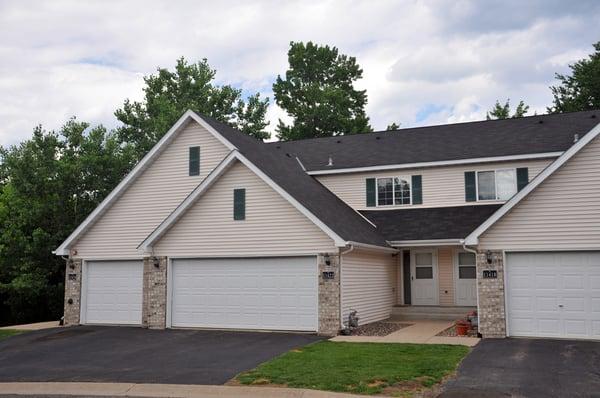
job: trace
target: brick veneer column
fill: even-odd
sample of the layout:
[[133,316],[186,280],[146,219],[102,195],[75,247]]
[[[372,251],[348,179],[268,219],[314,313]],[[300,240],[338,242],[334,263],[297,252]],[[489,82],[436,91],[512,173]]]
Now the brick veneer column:
[[[319,287],[318,296],[318,333],[322,335],[331,336],[337,335],[340,329],[340,288],[339,255],[329,255],[329,265],[326,264],[324,253],[318,256]],[[322,272],[334,272],[334,279],[325,279]]]
[[153,257],[145,257],[143,267],[143,295],[142,318],[143,327],[154,329],[164,329],[166,326],[167,287],[167,257],[157,257],[158,261],[158,267],[155,266],[155,262]]
[[81,280],[82,260],[77,260],[69,258],[66,263],[65,278],[64,312],[64,324],[69,326],[74,325],[78,325],[80,322],[81,294]]
[[[505,308],[504,283],[504,273],[503,254],[500,250],[491,252],[493,260],[490,265],[487,261],[487,251],[481,249],[477,256],[478,289],[479,301],[479,332],[486,338],[501,338],[506,337]],[[493,270],[497,271],[497,278],[483,278],[483,270]]]

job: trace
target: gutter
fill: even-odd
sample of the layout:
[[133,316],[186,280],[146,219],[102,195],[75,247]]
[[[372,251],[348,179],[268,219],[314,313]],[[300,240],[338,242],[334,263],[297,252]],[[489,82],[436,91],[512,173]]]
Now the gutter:
[[346,247],[350,246],[350,248],[347,252],[354,250],[354,248],[362,248],[366,250],[379,251],[387,252],[392,253],[397,253],[398,251],[399,250],[391,247],[386,247],[368,244],[356,242],[354,241],[346,241],[345,244]]

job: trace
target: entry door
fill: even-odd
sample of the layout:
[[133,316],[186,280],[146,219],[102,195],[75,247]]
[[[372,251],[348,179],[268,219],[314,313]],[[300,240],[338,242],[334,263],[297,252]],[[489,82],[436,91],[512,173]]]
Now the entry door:
[[456,269],[455,273],[456,293],[456,305],[463,306],[477,306],[476,268],[476,257],[474,253],[466,252],[459,252],[456,258]]
[[412,251],[411,260],[411,281],[412,305],[439,305],[438,292],[438,275],[436,254],[434,250],[420,251]]

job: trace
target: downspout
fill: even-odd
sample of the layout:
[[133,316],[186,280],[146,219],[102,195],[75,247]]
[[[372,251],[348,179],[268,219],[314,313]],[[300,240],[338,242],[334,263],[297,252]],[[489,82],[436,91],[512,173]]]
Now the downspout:
[[355,246],[354,245],[350,245],[350,247],[345,250],[339,249],[339,277],[340,281],[339,294],[339,298],[340,306],[339,304],[340,322],[340,330],[344,328],[343,318],[342,285],[342,259],[343,255],[350,253],[354,250]]
[[462,244],[462,248],[466,251],[472,253],[476,256],[476,293],[477,306],[478,328],[479,328],[481,324],[479,319],[480,313],[479,292],[479,274],[477,268],[477,259],[478,253],[475,249],[467,247],[467,246],[464,239],[463,239],[459,242]]

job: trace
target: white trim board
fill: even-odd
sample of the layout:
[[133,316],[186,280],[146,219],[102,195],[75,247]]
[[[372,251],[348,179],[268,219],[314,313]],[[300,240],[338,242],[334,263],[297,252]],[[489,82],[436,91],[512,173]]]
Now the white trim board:
[[68,255],[70,246],[97,221],[97,220],[152,163],[174,139],[176,135],[186,127],[188,121],[194,120],[207,130],[228,148],[232,150],[238,149],[227,140],[202,118],[193,111],[187,110],[179,119],[159,141],[142,159],[133,169],[88,216],[65,240],[53,253],[57,255]]
[[359,167],[339,169],[330,169],[307,171],[308,175],[325,175],[375,171],[407,169],[433,167],[456,165],[484,163],[536,159],[555,158],[561,156],[564,152],[559,151],[555,152],[549,152],[518,155],[512,155],[492,157],[488,157],[464,159],[424,162],[386,165]]
[[472,233],[468,235],[464,241],[465,245],[477,245],[479,241],[479,237],[508,212],[551,175],[596,137],[600,134],[600,123],[599,123],[566,151],[561,156],[548,166],[540,173],[526,186],[509,200],[476,229]]

